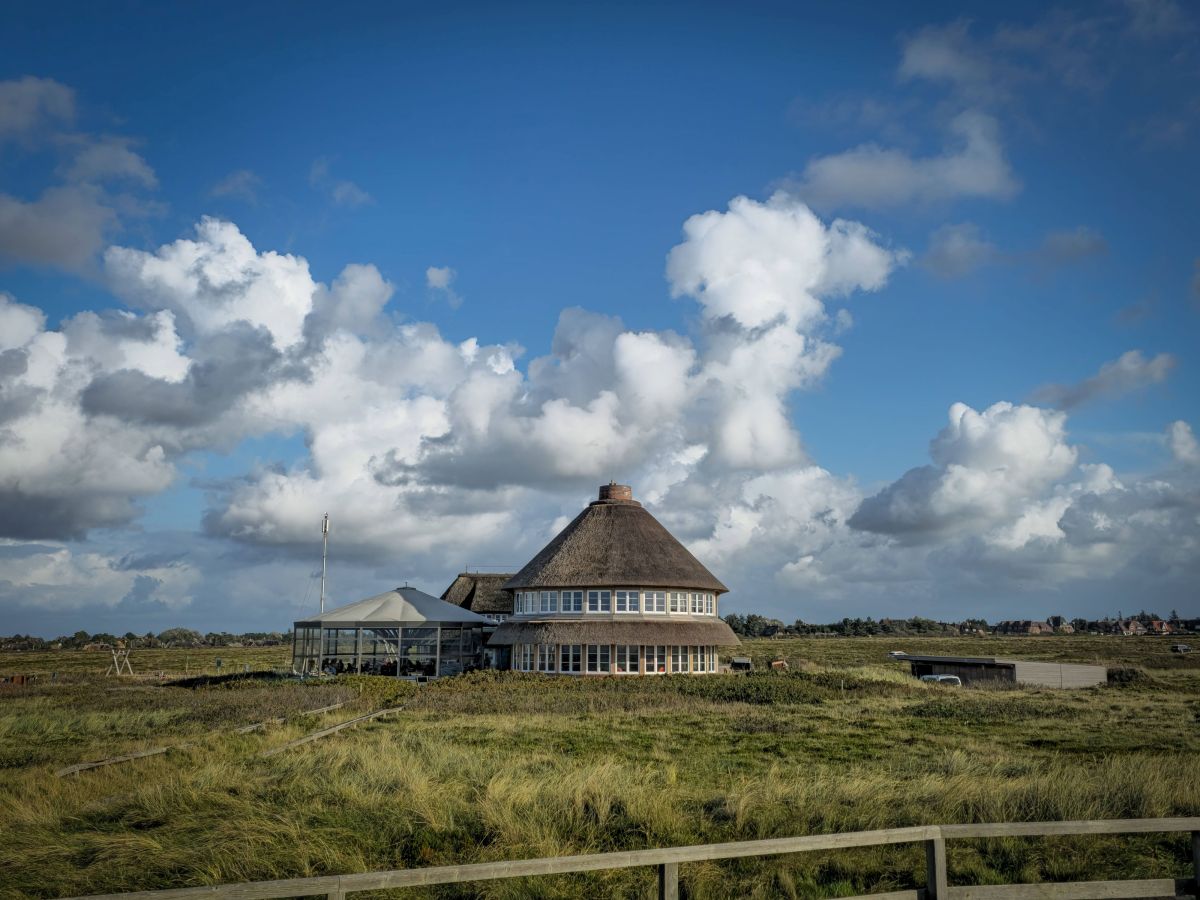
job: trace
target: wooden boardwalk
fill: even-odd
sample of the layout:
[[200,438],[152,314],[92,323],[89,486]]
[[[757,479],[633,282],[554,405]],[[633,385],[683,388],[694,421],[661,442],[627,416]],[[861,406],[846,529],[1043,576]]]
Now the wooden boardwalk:
[[[93,896],[85,900],[187,900],[204,897],[225,900],[258,900],[319,895],[338,900],[353,892],[594,871],[646,866],[657,868],[659,900],[679,900],[679,865],[695,862],[917,842],[925,844],[927,865],[925,888],[871,895],[874,900],[1107,900],[1111,898],[1200,898],[1200,817],[1178,818],[914,826],[873,831],[820,835],[586,855],[459,865]],[[1191,834],[1193,878],[1099,881],[953,887],[947,883],[946,840],[987,838],[1182,832]]]

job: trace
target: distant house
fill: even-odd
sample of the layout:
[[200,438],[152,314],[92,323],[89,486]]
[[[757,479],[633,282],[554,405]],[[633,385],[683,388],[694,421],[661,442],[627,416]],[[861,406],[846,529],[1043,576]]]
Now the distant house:
[[1148,632],[1146,626],[1136,619],[1125,619],[1116,621],[1115,633],[1127,636],[1140,635],[1144,635]]
[[1028,620],[1007,620],[999,623],[995,629],[995,634],[1004,635],[1039,635],[1052,634],[1055,630],[1048,622]]
[[1174,630],[1170,622],[1155,619],[1150,622],[1148,627],[1148,631],[1153,634],[1171,634]]
[[1057,632],[1063,634],[1073,634],[1075,630],[1072,624],[1063,616],[1056,615],[1048,618],[1047,623]]

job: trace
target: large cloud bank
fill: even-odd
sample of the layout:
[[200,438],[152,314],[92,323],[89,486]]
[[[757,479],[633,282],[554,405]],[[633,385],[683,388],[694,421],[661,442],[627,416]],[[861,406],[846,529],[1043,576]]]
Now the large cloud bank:
[[[605,479],[633,481],[639,496],[735,589],[741,605],[795,617],[830,617],[850,599],[883,614],[944,602],[965,613],[960,592],[1056,591],[1065,586],[1156,584],[1169,604],[1200,576],[1196,440],[1186,422],[1171,423],[1161,440],[1174,461],[1153,478],[1123,479],[1070,443],[1066,410],[1082,398],[1153,380],[1156,361],[1131,356],[1063,396],[1056,409],[1000,401],[981,411],[956,402],[930,445],[930,462],[871,492],[809,460],[790,411],[791,396],[820,383],[841,353],[836,336],[851,320],[842,304],[881,287],[907,258],[856,221],[823,222],[807,206],[780,194],[763,203],[743,197],[688,219],[665,264],[670,292],[694,300],[697,326],[691,335],[630,331],[617,319],[571,307],[562,312],[549,352],[525,361],[525,349],[505,340],[448,341],[436,328],[389,312],[393,286],[372,265],[350,264],[329,285],[315,281],[303,257],[258,249],[233,223],[205,218],[190,235],[151,251],[112,246],[103,256],[106,283],[130,308],[77,314],[51,330],[39,308],[0,295],[0,549],[0,584],[21,603],[69,609],[87,584],[91,600],[116,609],[176,610],[212,591],[257,598],[291,554],[310,554],[321,513],[334,512],[340,556],[382,577],[423,576],[434,586],[466,562],[520,563]],[[107,552],[70,542],[130,531],[145,502],[185,480],[193,459],[263,435],[300,436],[307,453],[208,484],[204,545],[190,554]]]

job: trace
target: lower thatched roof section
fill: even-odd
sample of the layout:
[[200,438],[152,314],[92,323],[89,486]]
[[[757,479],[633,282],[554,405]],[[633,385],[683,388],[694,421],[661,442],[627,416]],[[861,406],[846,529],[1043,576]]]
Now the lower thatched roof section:
[[488,645],[537,644],[635,644],[658,645],[735,646],[741,643],[725,622],[719,619],[705,620],[643,620],[623,621],[551,620],[509,621],[502,624],[488,640]]

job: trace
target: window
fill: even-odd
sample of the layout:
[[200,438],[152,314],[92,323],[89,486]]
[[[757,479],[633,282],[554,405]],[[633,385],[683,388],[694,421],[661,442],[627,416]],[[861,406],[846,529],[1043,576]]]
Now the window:
[[587,612],[611,612],[611,592],[606,590],[602,591],[587,591],[588,605]]
[[662,613],[666,612],[666,596],[665,592],[659,591],[646,591],[644,595],[645,612],[650,613]]
[[581,671],[582,653],[582,645],[561,645],[559,649],[560,651],[560,672],[578,673]]
[[620,590],[615,592],[615,611],[619,613],[626,612],[640,612],[639,591],[622,591]]
[[667,648],[664,646],[648,646],[644,646],[645,666],[645,670],[647,674],[662,674],[666,672],[667,668]]
[[704,595],[699,593],[692,593],[690,596],[690,614],[697,615],[703,614],[703,609]]
[[610,672],[611,666],[611,645],[587,645],[587,672],[606,674]]
[[561,591],[561,608],[562,612],[582,612],[583,608],[583,591]]
[[709,658],[710,656],[708,647],[695,647],[693,671],[700,672],[709,672]]
[[532,671],[534,664],[534,645],[528,644],[522,644],[514,646],[513,659],[513,668],[520,671]]
[[540,594],[540,611],[544,613],[549,612],[557,612],[558,608],[558,592],[554,591],[542,591]]
[[715,615],[715,596],[712,594],[706,594],[706,615]]
[[626,674],[635,674],[639,673],[639,645],[618,645],[616,648],[616,672]]
[[537,656],[537,671],[542,672],[554,672],[556,669],[556,645],[538,645]]
[[674,646],[671,649],[671,666],[670,671],[673,673],[682,673],[688,671],[688,647]]
[[671,613],[687,613],[688,594],[683,592],[670,592],[669,597],[669,609]]

